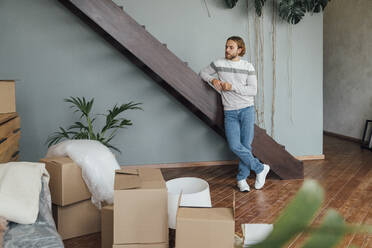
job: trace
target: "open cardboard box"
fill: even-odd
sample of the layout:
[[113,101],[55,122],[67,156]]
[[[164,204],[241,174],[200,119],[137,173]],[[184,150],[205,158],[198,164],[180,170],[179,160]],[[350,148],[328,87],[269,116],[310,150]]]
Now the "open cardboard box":
[[[233,208],[208,208],[182,207],[178,206],[176,225],[176,248],[230,248],[234,247],[235,216],[235,192],[233,195]],[[182,197],[182,192],[180,198]]]
[[113,236],[115,247],[162,247],[168,243],[168,223],[167,198],[168,198],[166,185],[162,175],[160,169],[147,168],[129,169],[116,170],[115,176],[113,217],[114,215]]
[[39,161],[46,164],[46,168],[50,175],[49,187],[50,189],[52,201],[55,205],[64,206],[86,200],[91,198],[91,194],[82,177],[82,171],[80,167],[72,160],[68,157],[54,157],[50,158],[44,158]]

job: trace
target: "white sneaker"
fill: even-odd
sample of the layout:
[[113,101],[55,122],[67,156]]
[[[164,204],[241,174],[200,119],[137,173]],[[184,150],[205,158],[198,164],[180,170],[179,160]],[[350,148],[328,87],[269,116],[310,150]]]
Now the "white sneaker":
[[263,171],[256,175],[255,187],[256,189],[260,189],[264,186],[266,178],[267,175],[270,170],[270,166],[266,164],[263,164],[264,168]]
[[239,181],[238,180],[237,185],[238,187],[241,192],[249,192],[250,190],[250,188],[248,184],[247,183],[246,179],[244,179]]

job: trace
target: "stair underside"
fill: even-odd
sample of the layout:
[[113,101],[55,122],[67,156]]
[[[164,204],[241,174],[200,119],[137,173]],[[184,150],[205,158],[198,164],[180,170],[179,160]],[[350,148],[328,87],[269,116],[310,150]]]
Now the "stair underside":
[[[223,112],[220,96],[180,59],[176,56],[165,46],[155,38],[111,0],[59,0],[69,9],[78,16],[88,25],[97,32],[151,78],[165,89],[190,110],[218,133],[224,137]],[[252,146],[253,154],[263,162],[270,165],[272,171],[282,179],[298,179],[304,177],[303,167],[303,163],[295,158],[285,150],[283,146],[274,141],[264,130],[255,125],[255,135]]]

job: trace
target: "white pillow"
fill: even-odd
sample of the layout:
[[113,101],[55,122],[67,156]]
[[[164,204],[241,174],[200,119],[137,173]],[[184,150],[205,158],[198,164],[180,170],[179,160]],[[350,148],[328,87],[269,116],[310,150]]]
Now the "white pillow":
[[46,176],[49,183],[49,175],[45,168],[45,164],[41,163],[23,162],[10,162],[8,163],[0,164],[0,215],[6,218],[7,220],[22,224],[31,224],[35,222],[37,218],[39,210],[39,198],[42,186],[42,177]]

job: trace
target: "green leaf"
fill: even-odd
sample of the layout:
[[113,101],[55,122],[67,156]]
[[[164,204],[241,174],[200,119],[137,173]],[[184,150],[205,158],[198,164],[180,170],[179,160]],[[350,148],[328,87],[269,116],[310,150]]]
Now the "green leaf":
[[126,119],[122,119],[121,124],[120,122],[120,127],[127,126],[133,125],[132,124],[132,122],[130,120]]
[[317,13],[323,11],[327,5],[331,0],[318,0],[314,7],[313,12]]
[[267,0],[255,0],[255,6],[256,14],[259,16],[263,15],[262,14],[262,9],[266,1]]
[[279,5],[279,16],[283,19],[292,24],[296,24],[304,17],[306,10],[306,8],[302,1],[303,0],[282,0]]
[[305,7],[307,12],[317,13],[323,11],[324,9],[330,1],[331,0],[302,0],[303,2],[304,7]]
[[86,97],[81,98],[77,97],[72,97],[64,99],[65,102],[70,103],[72,104],[71,108],[75,108],[76,109],[75,112],[79,112],[79,110],[82,114],[81,117],[85,116],[89,116],[89,114],[92,108],[94,102],[94,98],[91,99],[93,100],[88,101],[84,98]]
[[108,143],[115,137],[115,134],[112,134],[108,137],[110,138],[105,139],[105,142]]
[[74,139],[89,139],[89,135],[88,132],[84,131],[83,131],[79,133],[77,133],[71,138]]
[[46,143],[48,144],[48,148],[49,147],[55,144],[56,144],[62,140],[64,139],[68,139],[70,138],[70,134],[72,134],[72,132],[68,131],[67,132],[64,128],[60,127],[60,131],[55,132],[50,136],[48,137]]
[[289,204],[277,220],[274,225],[274,229],[272,233],[262,242],[251,247],[260,248],[265,248],[269,247],[272,248],[281,247],[287,242],[295,235],[304,231],[309,223],[310,223],[319,207],[320,207],[324,197],[324,193],[320,185],[313,180],[305,180],[303,185],[295,197]]
[[107,143],[106,145],[107,147],[116,151],[120,153],[122,152],[116,147]]
[[[124,125],[131,125],[130,121],[128,122],[126,121],[123,123],[122,119],[115,119],[116,117],[125,111],[129,110],[133,110],[137,109],[138,110],[142,110],[142,108],[138,106],[142,104],[140,103],[136,103],[130,102],[126,104],[122,104],[119,108],[116,104],[111,110],[107,111],[109,112],[106,116],[106,123],[104,127],[102,128],[101,132],[104,133],[108,130],[114,128],[120,128],[123,126],[121,125],[118,126],[116,125],[120,120],[123,124]],[[127,124],[124,123],[129,123]]]
[[304,248],[330,247],[334,247],[342,238],[345,234],[351,230],[345,223],[341,215],[331,208],[327,213],[321,226],[314,231],[308,240],[303,247]]
[[83,124],[84,123],[78,122],[76,122],[67,129],[69,130],[76,129],[83,130],[87,130],[87,131],[89,130],[88,127]]
[[238,1],[239,0],[225,0],[225,2],[229,9],[230,8],[234,8],[236,5]]
[[314,6],[314,5],[317,0],[302,0],[302,3],[305,8],[307,12],[313,12]]

